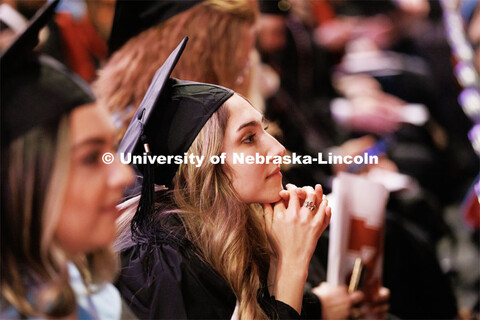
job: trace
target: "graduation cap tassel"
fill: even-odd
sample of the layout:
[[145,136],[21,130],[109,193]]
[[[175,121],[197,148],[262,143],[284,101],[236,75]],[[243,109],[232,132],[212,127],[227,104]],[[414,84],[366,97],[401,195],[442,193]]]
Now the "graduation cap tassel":
[[[142,232],[138,230],[147,230],[152,227],[149,225],[153,222],[154,202],[154,165],[150,163],[146,163],[144,171],[142,185],[141,196],[134,218],[132,219],[131,226],[132,240],[136,241],[135,240],[142,236]],[[147,156],[151,155],[150,149],[148,143],[146,143],[146,137],[142,135],[141,139],[144,144],[145,151],[147,154]]]

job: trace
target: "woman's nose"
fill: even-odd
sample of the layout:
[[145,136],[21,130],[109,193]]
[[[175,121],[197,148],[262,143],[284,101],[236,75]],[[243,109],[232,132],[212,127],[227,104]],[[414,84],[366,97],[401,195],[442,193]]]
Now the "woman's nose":
[[270,136],[270,142],[271,144],[269,153],[275,156],[279,156],[283,157],[285,155],[286,151],[285,147],[276,139],[272,136]]
[[134,176],[133,169],[128,165],[122,163],[118,160],[116,158],[113,164],[111,173],[109,179],[109,185],[114,188],[123,188],[133,183],[134,181]]

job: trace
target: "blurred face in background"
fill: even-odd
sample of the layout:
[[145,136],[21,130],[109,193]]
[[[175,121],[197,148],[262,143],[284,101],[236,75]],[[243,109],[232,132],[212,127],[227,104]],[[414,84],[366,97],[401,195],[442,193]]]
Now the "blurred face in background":
[[286,21],[284,16],[269,14],[261,14],[258,23],[257,40],[258,48],[262,53],[266,54],[270,54],[282,49],[286,47]]
[[92,23],[95,27],[101,37],[106,41],[108,40],[111,30],[115,9],[115,0],[86,0],[88,11],[89,16]]
[[63,206],[55,236],[64,250],[70,254],[85,253],[107,246],[112,243],[116,234],[115,220],[119,216],[116,206],[121,200],[124,188],[133,182],[133,174],[130,168],[116,160],[109,164],[104,163],[102,156],[108,152],[114,154],[114,130],[106,111],[95,104],[91,104],[74,109],[70,117],[70,126],[71,154],[68,183]]

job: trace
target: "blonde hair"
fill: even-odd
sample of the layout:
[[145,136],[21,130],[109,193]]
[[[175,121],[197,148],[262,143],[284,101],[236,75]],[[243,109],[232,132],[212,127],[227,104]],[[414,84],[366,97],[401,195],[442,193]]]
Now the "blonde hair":
[[[270,253],[266,236],[261,221],[261,214],[255,205],[250,206],[240,201],[230,181],[221,165],[214,165],[209,160],[199,168],[189,165],[182,166],[178,171],[174,180],[173,200],[178,208],[187,230],[187,234],[191,241],[197,245],[206,261],[214,267],[228,282],[239,301],[239,317],[243,319],[255,319],[266,318],[265,313],[258,304],[258,294],[267,278]],[[203,128],[193,143],[188,152],[197,155],[204,155],[208,158],[214,155],[220,155],[228,116],[228,109],[224,105],[212,117]]]
[[88,289],[88,285],[112,280],[116,270],[117,262],[112,250],[106,248],[87,254],[81,254],[74,257],[68,257],[54,237],[59,217],[62,211],[69,174],[70,153],[69,118],[65,115],[61,120],[37,127],[12,142],[8,149],[2,152],[2,188],[1,239],[1,293],[3,306],[13,306],[21,316],[49,318],[62,318],[71,314],[77,307],[75,295],[69,284],[68,269],[68,262],[71,261],[77,266]]
[[[258,295],[266,286],[271,252],[263,226],[259,204],[249,205],[240,201],[230,181],[221,165],[215,165],[206,160],[199,168],[188,164],[180,166],[173,180],[173,189],[170,193],[173,204],[176,209],[157,214],[175,213],[179,215],[186,229],[187,238],[196,246],[200,253],[201,258],[211,265],[228,283],[239,301],[239,318],[244,319],[263,319],[268,317],[258,303]],[[220,155],[223,141],[223,137],[228,119],[227,102],[209,119],[194,141],[187,154],[204,155],[208,158],[214,155]],[[132,242],[129,238],[130,232],[128,222],[132,219],[138,199],[130,200],[129,207],[118,222],[120,237],[116,244],[116,249],[122,249],[126,247],[126,242]]]
[[120,113],[130,106],[134,106],[122,118],[122,126],[124,131],[143,98],[156,71],[183,37],[189,36],[189,42],[182,56],[174,70],[172,76],[180,79],[217,84],[230,88],[245,95],[248,93],[248,80],[240,86],[236,80],[240,77],[248,78],[244,74],[249,58],[249,51],[248,44],[245,40],[248,29],[254,25],[258,12],[257,2],[253,0],[207,0],[196,5],[190,9],[173,17],[158,25],[150,28],[128,41],[122,48],[115,52],[105,67],[99,71],[99,77],[93,85],[96,95],[100,104],[106,106],[111,113]]

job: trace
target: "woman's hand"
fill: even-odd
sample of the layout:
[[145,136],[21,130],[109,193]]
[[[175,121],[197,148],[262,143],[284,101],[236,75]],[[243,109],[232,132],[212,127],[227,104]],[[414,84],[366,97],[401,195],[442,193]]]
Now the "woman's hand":
[[323,198],[323,190],[318,184],[315,188],[307,187],[300,189],[293,185],[286,185],[289,194],[287,204],[282,200],[274,204],[273,209],[270,204],[264,204],[264,211],[266,232],[272,247],[277,256],[276,271],[273,292],[277,299],[290,305],[300,313],[302,303],[303,289],[308,272],[309,262],[317,244],[318,239],[329,223],[332,210],[328,206],[328,201]]
[[388,288],[382,287],[380,287],[377,294],[374,298],[372,309],[372,312],[376,320],[377,319],[385,319],[390,307],[389,304],[390,295],[390,291]]
[[322,304],[322,319],[346,319],[350,318],[357,319],[361,318],[370,313],[374,319],[385,319],[387,313],[389,309],[389,304],[390,290],[384,287],[379,288],[377,295],[374,298],[373,305],[367,306],[364,302],[364,294],[360,291],[356,291],[350,294],[348,294],[346,286],[340,286],[336,287],[328,284],[323,281],[320,285],[312,289],[312,292],[318,296]]
[[322,319],[348,319],[351,315],[352,311],[352,307],[362,303],[365,295],[360,291],[356,291],[351,294],[349,294],[346,286],[333,286],[323,281],[320,285],[312,289],[313,293],[318,296],[321,301],[322,315]]
[[298,188],[290,183],[284,191],[280,192],[283,200],[274,204],[273,209],[270,204],[264,204],[265,223],[267,235],[271,243],[272,247],[277,255],[278,263],[286,262],[303,266],[307,271],[309,262],[317,243],[319,237],[328,225],[331,215],[331,209],[328,205],[328,200],[323,197],[323,192],[321,186],[317,185],[314,190],[312,187]]

